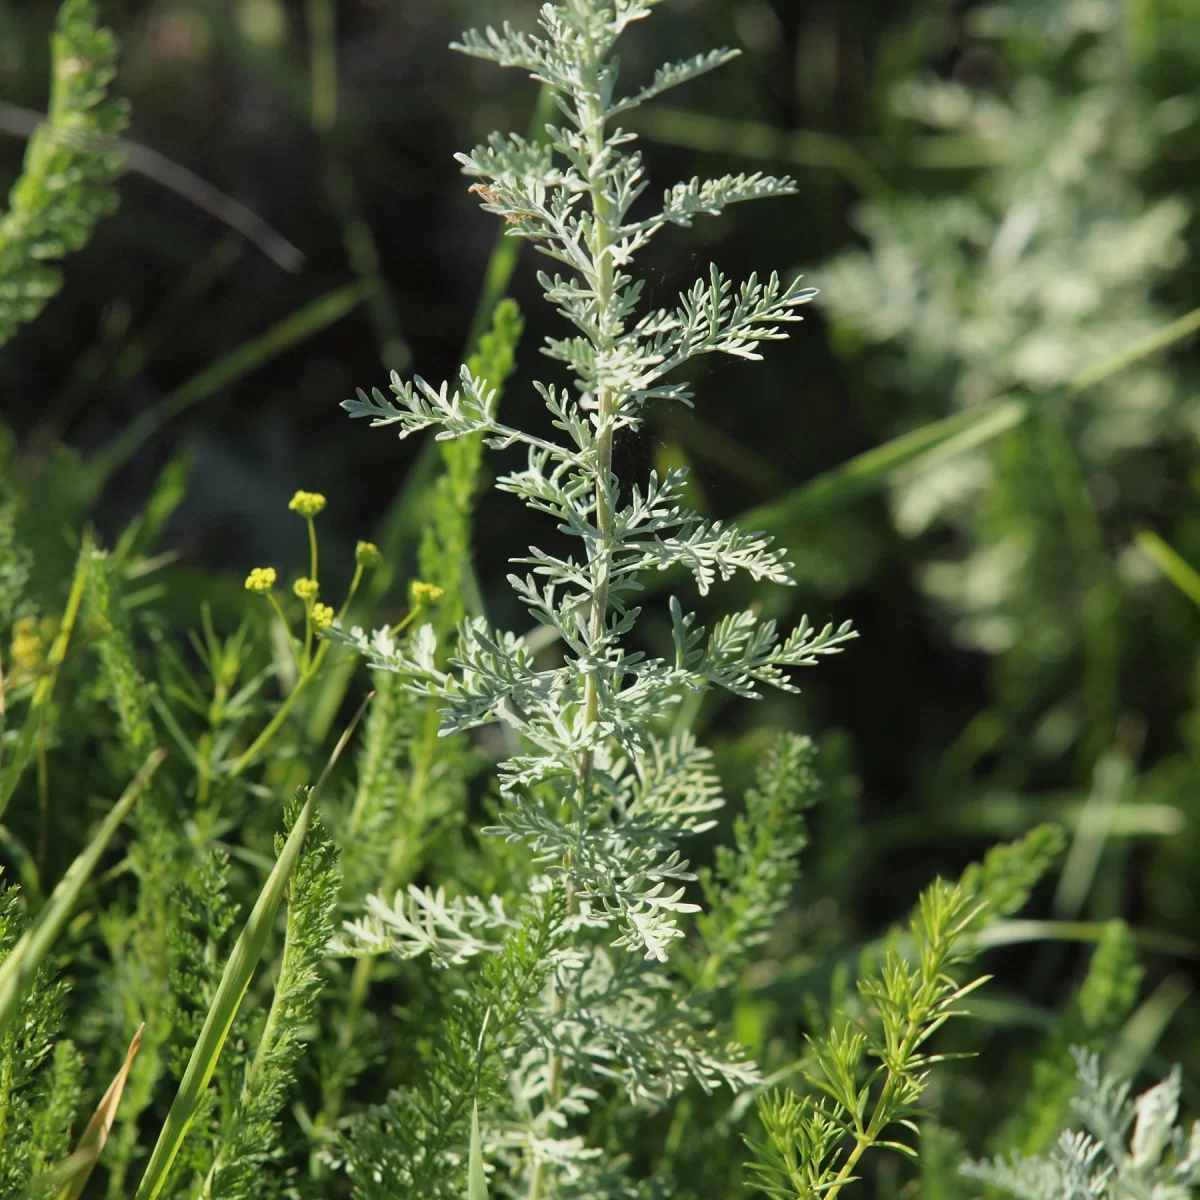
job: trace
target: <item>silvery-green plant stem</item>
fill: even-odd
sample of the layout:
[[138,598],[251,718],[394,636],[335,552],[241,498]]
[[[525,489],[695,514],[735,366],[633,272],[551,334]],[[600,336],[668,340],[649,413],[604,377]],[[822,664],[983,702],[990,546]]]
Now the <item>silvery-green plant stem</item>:
[[[596,520],[600,537],[592,565],[593,588],[588,633],[595,644],[603,636],[608,604],[608,559],[613,526],[608,481],[612,466],[613,443],[611,425],[614,395],[611,388],[603,387],[598,390],[597,407],[600,429],[597,441]],[[609,245],[606,204],[600,187],[593,187],[591,193],[594,228],[590,252],[597,279],[596,293],[601,313],[606,313],[612,300],[613,271]],[[562,1058],[552,1051],[548,1064],[549,1081],[548,1104],[553,1107],[561,1099],[562,1077]],[[594,672],[585,682],[585,720],[590,727],[599,721],[599,690]],[[587,113],[593,158],[598,159],[604,149],[604,119],[594,109]],[[586,807],[593,755],[586,750],[581,765],[578,790],[580,808]],[[540,1161],[533,1166],[528,1195],[530,1200],[542,1200],[546,1166]],[[562,1003],[552,977],[551,1012],[557,1012]]]
[[[615,397],[611,388],[602,386],[598,391],[597,401],[600,430],[597,441],[596,518],[600,538],[592,568],[593,589],[589,630],[592,643],[597,642],[603,634],[608,602],[608,566],[612,528],[612,511],[608,493],[608,479],[611,471],[613,446],[611,422]],[[591,194],[594,223],[591,256],[597,279],[596,291],[602,327],[613,298],[613,270],[609,246],[607,205],[600,187],[593,186]],[[587,113],[593,158],[597,161],[604,151],[604,118],[593,109]],[[593,726],[599,718],[597,682],[594,674],[589,677],[585,686],[586,721]],[[582,785],[586,790],[591,764],[589,751],[584,764]]]

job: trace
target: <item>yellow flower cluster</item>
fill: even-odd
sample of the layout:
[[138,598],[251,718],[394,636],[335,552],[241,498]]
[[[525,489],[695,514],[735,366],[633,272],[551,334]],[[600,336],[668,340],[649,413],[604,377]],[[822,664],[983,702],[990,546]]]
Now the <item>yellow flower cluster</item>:
[[435,602],[443,596],[445,590],[437,585],[415,580],[411,586],[411,592],[413,603],[417,605],[422,605]]
[[311,617],[312,628],[319,632],[328,628],[332,625],[335,615],[333,607],[322,603],[318,603],[313,606]]
[[312,518],[324,509],[327,499],[321,494],[298,490],[289,502],[289,509],[295,511],[305,518]]
[[355,555],[356,564],[365,568],[371,568],[378,567],[383,561],[382,555],[377,546],[371,542],[359,541],[356,546]]
[[293,585],[293,592],[297,597],[306,602],[316,599],[319,590],[319,586],[316,580],[309,578],[299,578]]
[[277,576],[274,567],[255,567],[245,580],[245,588],[253,593],[264,594],[271,592],[276,582]]

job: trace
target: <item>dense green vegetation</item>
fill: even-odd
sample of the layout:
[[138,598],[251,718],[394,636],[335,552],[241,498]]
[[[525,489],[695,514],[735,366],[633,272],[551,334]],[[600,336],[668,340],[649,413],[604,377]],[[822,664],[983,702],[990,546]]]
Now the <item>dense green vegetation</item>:
[[1189,0],[799,6],[756,0],[573,0],[541,15],[530,5],[173,0],[0,4],[0,166],[12,179],[0,242],[0,1197],[791,1197],[1187,1197],[1200,1191],[1198,1012],[1200,514],[1196,369],[1200,19]]

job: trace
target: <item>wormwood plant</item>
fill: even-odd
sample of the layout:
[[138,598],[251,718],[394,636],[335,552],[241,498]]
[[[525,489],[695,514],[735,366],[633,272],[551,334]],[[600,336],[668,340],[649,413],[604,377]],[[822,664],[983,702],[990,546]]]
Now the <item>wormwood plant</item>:
[[[452,1196],[465,1186],[467,1125],[478,1102],[495,1186],[532,1197],[638,1195],[620,1156],[582,1135],[616,1104],[660,1106],[689,1084],[742,1091],[760,1081],[755,1063],[717,1032],[710,995],[765,931],[789,892],[802,784],[772,813],[771,806],[808,767],[804,745],[784,743],[748,809],[763,828],[759,843],[744,823],[706,888],[714,909],[700,925],[701,957],[681,971],[693,873],[682,847],[711,826],[722,799],[709,755],[674,717],[683,696],[716,686],[753,700],[765,685],[795,690],[789,672],[840,650],[854,635],[847,624],[816,629],[805,619],[785,637],[752,610],[730,614],[706,633],[675,597],[669,600],[671,651],[660,658],[631,644],[642,611],[635,602],[648,571],[691,572],[700,593],[744,570],[756,581],[789,584],[789,564],[766,538],[702,518],[682,505],[684,471],[624,482],[615,468],[614,444],[656,401],[692,401],[675,370],[714,351],[752,359],[814,293],[775,275],[735,285],[715,266],[671,307],[641,313],[633,258],[655,234],[743,200],[789,195],[792,181],[757,175],[684,182],[665,191],[658,211],[642,212],[643,163],[617,119],[645,101],[731,59],[724,49],[660,68],[650,85],[621,96],[614,43],[631,23],[648,15],[653,0],[544,5],[537,36],[503,28],[465,34],[459,51],[528,72],[551,89],[562,118],[539,143],[497,134],[459,160],[486,208],[557,265],[537,277],[546,296],[575,331],[543,348],[573,376],[573,388],[536,381],[559,441],[505,424],[488,383],[464,366],[455,387],[392,377],[392,399],[377,390],[344,402],[349,413],[406,436],[433,427],[439,440],[482,437],[494,448],[521,447],[525,465],[502,476],[496,486],[554,519],[579,553],[530,548],[508,580],[533,617],[562,649],[558,665],[537,659],[528,640],[471,617],[448,645],[427,623],[408,638],[334,625],[327,636],[358,648],[376,669],[397,673],[405,689],[436,703],[444,736],[499,722],[513,739],[513,754],[498,767],[500,797],[489,833],[529,853],[501,858],[517,900],[424,887],[369,898],[366,916],[348,926],[344,950],[429,961],[469,982],[452,994],[423,1066],[370,1120],[357,1122],[343,1152],[360,1197]],[[1021,902],[1058,843],[1044,831],[956,885],[937,883],[921,901],[910,958],[895,946],[861,990],[880,1034],[858,1032],[841,1016],[814,1045],[814,1076],[830,1103],[772,1101],[762,1108],[769,1141],[758,1148],[762,1184],[777,1195],[835,1194],[887,1126],[910,1115],[933,1059],[921,1047],[975,985],[956,984],[949,969],[970,954],[966,935],[988,912]],[[880,1072],[863,1072],[867,1054],[880,1059]]]
[[[801,625],[783,637],[753,609],[723,618],[707,634],[675,599],[658,649],[636,602],[650,572],[693,577],[701,593],[737,572],[785,585],[790,564],[763,539],[685,510],[682,471],[622,481],[615,452],[657,400],[691,401],[674,372],[705,352],[755,358],[812,292],[774,277],[735,286],[715,268],[669,308],[643,312],[631,261],[651,236],[742,199],[787,196],[791,182],[754,175],[679,184],[644,211],[642,165],[616,120],[635,105],[730,58],[724,50],[662,68],[647,87],[619,98],[614,42],[653,2],[580,0],[543,10],[541,34],[466,34],[462,51],[526,70],[549,85],[564,119],[541,144],[497,136],[462,160],[486,208],[559,265],[541,284],[575,331],[544,348],[574,379],[538,384],[558,441],[501,422],[498,405],[522,322],[506,302],[452,391],[415,380],[347,403],[352,412],[407,434],[436,427],[447,471],[432,492],[411,606],[371,637],[347,624],[380,551],[359,542],[352,582],[336,612],[318,572],[319,495],[298,491],[291,504],[310,536],[305,574],[289,581],[265,564],[241,581],[215,581],[190,648],[153,605],[154,541],[186,485],[178,465],[165,471],[145,514],[106,552],[85,534],[62,570],[63,527],[83,523],[66,463],[54,469],[55,520],[32,492],[0,507],[0,615],[14,624],[6,668],[0,838],[22,891],[0,890],[0,1193],[227,1200],[343,1196],[376,1197],[598,1197],[736,1195],[746,1180],[741,1122],[755,1110],[748,1178],[773,1196],[832,1197],[857,1181],[874,1146],[904,1150],[937,1055],[928,1041],[981,981],[961,978],[985,920],[1015,912],[1059,848],[1058,834],[1044,827],[923,895],[910,926],[860,955],[856,990],[839,974],[827,1012],[794,980],[786,1019],[752,990],[747,970],[792,900],[808,807],[819,793],[814,743],[793,733],[775,739],[712,870],[691,869],[686,841],[715,827],[722,798],[711,755],[691,736],[686,698],[716,685],[750,700],[846,644],[850,629]],[[531,549],[510,579],[541,628],[525,639],[492,628],[469,576],[470,515],[483,441],[526,454],[498,487],[554,519],[574,550]],[[352,783],[330,765],[304,797],[348,687],[346,646],[367,653],[377,692]],[[443,736],[498,722],[510,751],[486,807],[492,838],[465,828],[473,780],[500,743]],[[358,956],[348,970],[328,956],[339,911],[358,915],[332,945]],[[93,1111],[111,1121],[107,1141],[78,1132]],[[797,1000],[807,999],[808,1044],[795,1050]],[[109,1079],[121,1081],[120,1103],[95,1104]],[[111,838],[123,855],[109,869],[95,869]],[[1083,1021],[1088,1037],[1112,1021]]]
[[1177,1125],[1182,1075],[1177,1066],[1166,1079],[1131,1100],[1129,1082],[1101,1072],[1098,1056],[1075,1049],[1078,1085],[1072,1104],[1086,1131],[1066,1130],[1048,1155],[1028,1157],[1017,1154],[1006,1160],[971,1161],[962,1165],[963,1176],[997,1188],[1018,1200],[1187,1200],[1200,1185],[1200,1122],[1194,1123],[1189,1134]]
[[[784,637],[751,610],[732,614],[706,632],[672,599],[672,657],[656,658],[627,645],[641,611],[633,602],[645,571],[690,570],[701,592],[742,569],[755,579],[788,584],[788,562],[763,538],[700,517],[681,506],[684,472],[652,473],[643,486],[622,484],[613,466],[616,435],[638,429],[649,402],[692,398],[673,372],[699,355],[717,352],[754,359],[761,341],[778,339],[812,291],[773,275],[734,286],[715,266],[671,307],[636,316],[642,285],[629,271],[637,251],[669,224],[686,226],[737,201],[789,195],[792,182],[755,174],[679,184],[665,192],[660,211],[639,217],[633,209],[646,187],[641,158],[615,120],[641,103],[731,59],[724,49],[663,67],[641,91],[618,97],[614,45],[627,26],[649,14],[651,4],[580,1],[541,12],[541,35],[471,31],[458,50],[527,72],[551,87],[564,122],[549,126],[544,144],[499,134],[459,159],[485,206],[569,274],[539,272],[543,292],[577,331],[544,347],[574,375],[575,393],[552,382],[534,384],[565,442],[549,440],[502,423],[493,390],[464,367],[456,389],[392,377],[393,402],[377,390],[345,403],[350,414],[408,435],[433,426],[443,440],[481,434],[495,448],[520,445],[526,465],[501,477],[497,487],[550,516],[580,545],[579,557],[532,548],[509,580],[535,620],[551,629],[565,650],[561,666],[539,667],[523,638],[467,620],[445,667],[430,624],[403,644],[386,631],[337,633],[380,667],[400,672],[406,686],[439,702],[443,735],[501,721],[518,737],[519,749],[498,770],[503,801],[493,833],[530,849],[536,865],[524,911],[509,912],[500,902],[425,890],[372,900],[369,917],[352,930],[361,946],[453,965],[494,947],[525,960],[524,983],[481,1012],[476,1004],[463,1039],[508,1050],[514,1112],[487,1140],[534,1197],[562,1186],[599,1187],[597,1153],[565,1128],[593,1106],[597,1078],[617,1079],[637,1101],[669,1096],[687,1081],[745,1087],[757,1074],[739,1051],[723,1047],[698,1012],[666,995],[667,978],[656,969],[682,934],[678,914],[696,911],[683,886],[694,878],[680,845],[711,826],[720,797],[708,754],[684,731],[664,737],[662,719],[686,693],[718,685],[750,698],[764,685],[795,689],[786,672],[838,651],[853,635],[848,625],[817,630],[806,621]],[[389,1156],[390,1178],[355,1173],[363,1194],[436,1194],[452,1186],[446,1138],[462,1129],[464,1100],[450,1113],[444,1096],[433,1110],[403,1101],[391,1129],[408,1152]]]

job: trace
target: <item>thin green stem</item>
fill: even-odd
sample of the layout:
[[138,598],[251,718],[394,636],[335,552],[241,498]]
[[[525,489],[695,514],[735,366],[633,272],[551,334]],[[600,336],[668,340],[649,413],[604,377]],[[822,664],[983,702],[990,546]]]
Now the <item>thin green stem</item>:
[[1156,352],[1165,349],[1200,329],[1200,308],[1197,308],[1107,359],[1074,375],[1067,383],[1068,391],[1074,393],[1087,389]]
[[253,762],[257,759],[282,726],[315,672],[311,670],[301,675],[296,685],[277,710],[271,720],[258,736],[235,762],[229,772],[229,778],[237,778]]
[[[891,1101],[897,1085],[897,1075],[885,1066],[886,1077],[867,1124],[863,1129],[859,1115],[855,1113],[856,1141],[828,1191],[821,1194],[824,1200],[835,1200],[847,1182],[851,1181],[856,1164],[866,1150],[877,1142],[886,1124],[893,1120]],[[896,1050],[895,1061],[905,1063],[910,1062],[934,1005],[929,991],[943,978],[946,954],[943,948],[928,970],[911,1005],[904,1031]]]
[[407,628],[424,609],[424,603],[417,603],[402,620],[388,630],[391,637],[397,636]]
[[322,641],[311,661],[302,671],[296,684],[268,724],[253,742],[234,763],[229,772],[229,778],[236,778],[253,762],[258,758],[283,725],[300,696],[318,673],[331,645],[330,641]]
[[337,618],[340,622],[345,616],[354,598],[363,576],[364,567],[360,564],[357,564],[353,577],[346,596],[337,614]]
[[332,0],[309,0],[307,8],[310,49],[311,120],[315,131],[324,137],[333,129],[337,114],[337,73],[335,13]]
[[294,637],[286,616],[278,599],[273,592],[269,592],[268,598],[276,613],[284,629],[291,652],[298,672],[303,674],[305,669]]

